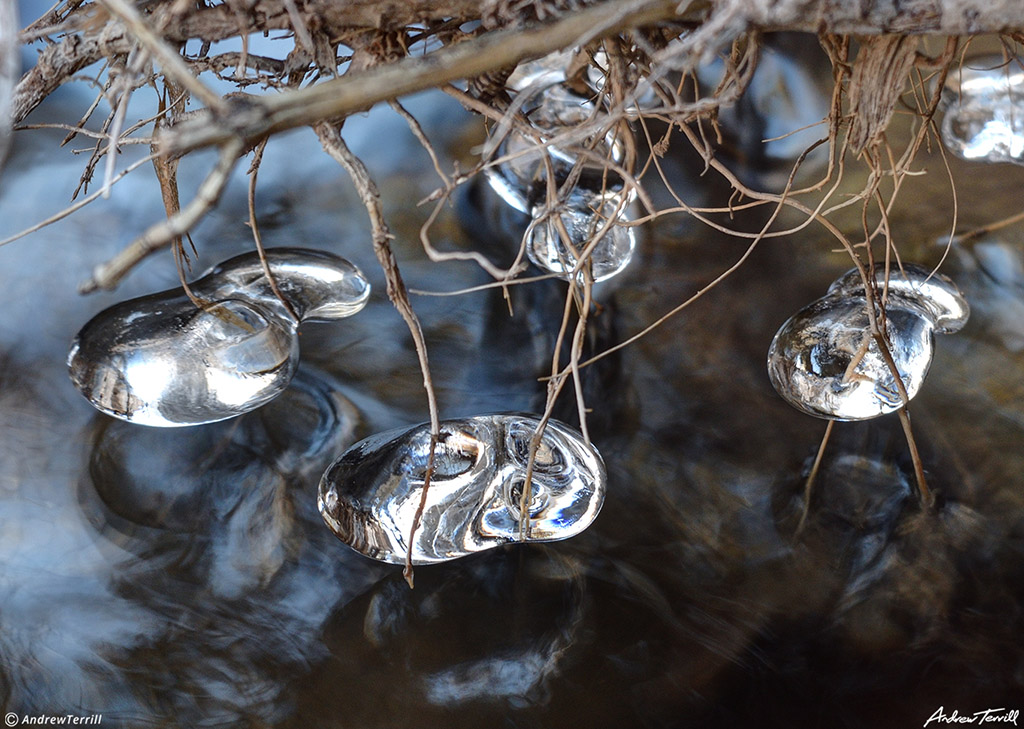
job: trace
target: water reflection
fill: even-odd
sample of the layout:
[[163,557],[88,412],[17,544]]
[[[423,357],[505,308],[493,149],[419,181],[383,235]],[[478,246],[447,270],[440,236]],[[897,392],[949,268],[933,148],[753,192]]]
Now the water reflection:
[[[106,600],[111,611],[123,610],[135,615],[134,636],[102,641],[91,649],[111,664],[109,670],[131,683],[146,675],[166,676],[158,685],[145,678],[150,695],[136,697],[145,706],[165,706],[186,726],[205,720],[232,722],[245,717],[281,718],[280,679],[312,661],[320,650],[311,639],[331,608],[359,594],[381,577],[373,569],[334,553],[316,515],[314,487],[318,473],[353,440],[361,417],[330,375],[303,367],[282,396],[264,408],[232,421],[173,431],[144,428],[104,418],[95,427],[88,468],[79,489],[79,504],[108,544],[126,552],[112,564]],[[103,712],[113,719],[125,719],[133,713],[129,710]]]
[[[397,566],[373,563],[338,543],[316,514],[316,481],[348,441],[425,418],[422,382],[404,323],[381,296],[343,326],[303,330],[303,361],[326,374],[297,381],[283,399],[232,422],[179,431],[148,431],[99,417],[66,380],[66,345],[82,320],[117,300],[175,285],[171,258],[151,260],[116,293],[82,299],[73,290],[88,271],[163,213],[156,185],[140,187],[32,239],[0,249],[9,281],[0,323],[0,698],[4,711],[101,713],[114,726],[388,727],[393,726],[794,727],[817,723],[859,728],[921,725],[941,705],[975,712],[1022,694],[1024,519],[1024,334],[1015,315],[1024,300],[1020,235],[1012,229],[954,250],[943,267],[971,303],[971,319],[957,336],[945,338],[913,407],[915,433],[941,509],[928,516],[906,494],[911,472],[899,423],[891,415],[835,430],[804,536],[794,539],[806,469],[818,446],[822,426],[777,398],[764,371],[764,354],[780,321],[820,294],[849,264],[813,228],[759,247],[735,275],[642,340],[582,371],[592,437],[607,464],[609,488],[602,512],[587,531],[561,544],[501,548],[443,565],[419,567],[410,593]],[[516,409],[538,410],[560,323],[565,282],[548,281],[511,291],[513,316],[498,291],[448,298],[418,297],[443,417]],[[638,331],[703,287],[739,258],[747,244],[677,218],[660,225],[592,317],[587,352],[598,352]],[[311,136],[298,133],[268,144],[257,200],[275,215],[264,236],[287,230],[289,241],[328,241],[383,290],[357,197]],[[412,135],[386,109],[345,123],[352,147],[372,164],[396,235],[393,245],[410,287],[448,291],[488,280],[472,265],[437,266],[423,256],[408,201],[424,198],[438,183]],[[17,173],[23,197],[1,199],[0,227],[20,225],[51,201],[55,178],[78,180],[81,160],[54,157],[57,141],[14,149],[4,180]],[[194,234],[204,265],[249,249],[244,178],[232,183],[216,216]],[[960,211],[994,221],[1009,207],[1023,170],[1007,164],[991,179],[956,158]],[[947,212],[948,178],[930,174],[907,182],[901,199],[922,215],[892,215],[892,238],[913,247]],[[456,103],[436,97],[413,104],[439,148],[457,152],[480,140]],[[438,246],[468,247],[487,239],[449,220],[437,225]],[[729,192],[682,184],[681,194],[724,204]],[[681,154],[665,166],[691,181],[703,167]],[[354,430],[336,439],[321,426],[335,416]],[[918,245],[913,257],[933,266],[942,249]],[[575,403],[565,398],[555,416],[574,425]],[[733,224],[755,230],[764,220],[738,213]],[[183,186],[204,171],[182,162]],[[919,158],[923,168],[943,169],[940,156]]]
[[99,419],[92,442],[87,481],[79,492],[84,507],[95,516],[108,515],[104,525],[127,536],[152,541],[154,531],[202,538],[224,526],[253,543],[226,550],[226,557],[235,563],[243,552],[255,557],[260,547],[279,549],[294,515],[295,484],[309,483],[319,477],[318,466],[327,463],[353,442],[360,416],[352,403],[340,393],[341,385],[327,374],[308,367],[299,369],[291,385],[280,398],[260,410],[232,421],[165,432],[106,418]]

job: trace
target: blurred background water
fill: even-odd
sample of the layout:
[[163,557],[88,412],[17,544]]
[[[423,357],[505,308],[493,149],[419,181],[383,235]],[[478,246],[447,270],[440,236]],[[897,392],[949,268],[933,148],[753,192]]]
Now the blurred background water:
[[[966,329],[937,343],[936,361],[911,411],[930,483],[940,496],[938,514],[921,513],[912,494],[913,472],[896,416],[836,427],[817,485],[807,530],[796,538],[804,478],[825,427],[782,402],[768,383],[764,356],[778,326],[850,266],[819,227],[764,242],[732,277],[650,335],[584,371],[591,435],[609,467],[609,491],[603,511],[589,531],[565,543],[504,548],[418,571],[411,591],[396,568],[365,559],[334,539],[315,511],[318,476],[347,445],[369,434],[427,419],[425,399],[408,330],[386,299],[361,206],[345,173],[322,152],[312,131],[299,130],[271,140],[260,173],[257,208],[265,244],[324,248],[352,260],[371,278],[375,292],[366,311],[339,323],[303,325],[301,374],[281,400],[235,420],[179,431],[132,426],[96,413],[69,383],[64,359],[73,334],[95,313],[119,300],[174,287],[178,277],[169,253],[149,259],[115,291],[80,297],[75,288],[91,271],[163,215],[158,185],[147,167],[78,214],[0,250],[5,287],[0,326],[0,700],[4,712],[99,714],[112,726],[367,727],[419,726],[876,727],[923,725],[939,706],[966,712],[1024,706],[1024,233],[1018,225],[952,250],[943,268],[963,289],[973,309]],[[513,315],[498,291],[412,298],[424,325],[442,417],[540,408],[563,303],[564,283],[546,281],[512,289]],[[631,335],[709,283],[744,252],[746,241],[722,235],[686,216],[673,216],[646,228],[631,266],[601,292],[587,347],[596,352]],[[379,181],[402,273],[412,289],[450,292],[489,280],[473,263],[430,263],[417,239],[428,210],[415,204],[439,185],[428,158],[398,115],[382,107],[347,121],[343,135]],[[64,131],[18,131],[0,182],[0,238],[65,206],[83,168],[84,139],[58,150]],[[950,182],[934,143],[915,163],[929,174],[909,179],[889,222],[903,257],[929,265],[939,262],[953,221]],[[951,162],[961,230],[1016,213],[1024,169]],[[214,213],[195,230],[196,272],[250,247],[244,177],[238,174]],[[470,164],[483,124],[446,96],[426,93],[406,102],[446,158]],[[436,246],[508,255],[507,240],[469,188],[433,228]],[[726,204],[730,192],[680,140],[662,163],[689,204]],[[29,120],[76,122],[93,92],[80,84],[55,93]],[[181,162],[182,198],[188,199],[213,159],[204,152]],[[745,177],[778,184],[775,161],[755,158]],[[733,226],[757,231],[764,211],[734,217]],[[859,231],[859,209],[836,218],[843,230]],[[572,422],[576,405],[564,399],[556,416]],[[119,170],[143,152],[127,146]],[[656,202],[670,204],[666,191],[653,186]]]

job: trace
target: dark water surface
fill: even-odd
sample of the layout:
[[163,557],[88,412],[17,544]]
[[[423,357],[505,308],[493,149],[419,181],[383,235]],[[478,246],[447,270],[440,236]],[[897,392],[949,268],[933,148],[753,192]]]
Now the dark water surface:
[[[64,363],[71,336],[96,312],[118,300],[174,286],[176,274],[169,254],[148,261],[115,292],[79,297],[77,282],[162,215],[158,188],[149,171],[63,222],[0,250],[5,290],[0,323],[0,708],[19,714],[103,714],[103,726],[456,727],[921,727],[936,710],[1024,709],[1024,239],[1019,225],[952,252],[943,268],[965,291],[974,311],[964,331],[938,340],[936,362],[912,410],[922,454],[941,507],[936,514],[920,513],[904,437],[895,416],[835,427],[804,535],[794,538],[804,477],[825,426],[791,408],[772,391],[765,369],[766,350],[778,326],[850,266],[820,227],[763,243],[735,275],[649,336],[584,371],[591,433],[609,468],[608,500],[592,529],[567,543],[504,548],[416,572],[416,590],[408,590],[398,568],[367,560],[336,540],[316,513],[316,485],[325,467],[353,440],[428,417],[408,331],[386,299],[355,190],[307,130],[272,140],[260,176],[258,202],[265,243],[326,248],[357,263],[375,288],[367,310],[341,323],[303,326],[301,375],[281,400],[235,420],[190,429],[150,430],[96,414],[71,386]],[[565,285],[548,281],[512,290],[513,317],[497,291],[413,299],[425,329],[443,417],[540,408]],[[677,215],[646,231],[632,266],[602,290],[589,345],[594,352],[624,339],[702,288],[739,257],[747,244]],[[418,230],[428,211],[414,205],[438,185],[428,159],[398,116],[385,109],[348,121],[345,137],[379,180],[404,276],[411,288],[450,291],[488,281],[474,264],[431,264],[419,249]],[[63,132],[20,132],[0,184],[0,237],[20,229],[65,205],[85,160],[56,148]],[[939,155],[924,153],[891,219],[895,237],[906,259],[935,265],[951,222],[951,191]],[[1024,169],[953,163],[962,229],[1017,212]],[[202,269],[250,247],[243,177],[237,178],[217,210],[194,234]],[[426,95],[409,103],[440,148],[469,162],[482,125],[450,100]],[[434,228],[437,246],[499,252],[504,244],[466,192]],[[689,204],[726,203],[729,191],[679,151],[664,162]],[[70,90],[37,112],[36,120],[76,120],[89,99]],[[188,198],[212,157],[182,163],[182,196]],[[838,220],[856,238],[860,208]],[[576,405],[566,398],[557,415],[572,422]],[[754,231],[761,219],[736,218],[735,226]]]

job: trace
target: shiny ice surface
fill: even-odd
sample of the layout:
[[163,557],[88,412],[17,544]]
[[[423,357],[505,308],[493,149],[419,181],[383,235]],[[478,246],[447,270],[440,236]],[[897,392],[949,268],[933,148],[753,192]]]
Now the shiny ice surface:
[[304,320],[329,320],[350,316],[365,306],[371,287],[355,266],[331,253],[295,248],[267,249],[267,260],[275,282],[292,311],[277,297],[265,275],[257,252],[243,254],[218,265],[189,287],[204,306],[200,309],[180,288],[123,302],[101,312],[83,327],[73,341],[68,360],[71,379],[87,399],[101,411],[127,421],[154,426],[184,426],[220,421],[254,409],[277,397],[290,383],[298,363],[297,326]]
[[529,212],[547,193],[549,164],[555,181],[559,186],[566,180],[578,162],[582,167],[581,184],[613,190],[621,189],[624,183],[614,171],[605,169],[602,161],[620,162],[624,151],[622,144],[611,134],[591,145],[588,140],[567,143],[557,138],[559,134],[594,117],[596,113],[593,102],[560,83],[540,89],[531,89],[523,92],[525,98],[520,108],[537,137],[517,131],[510,131],[498,149],[498,156],[508,158],[504,163],[486,168],[487,179],[496,192],[512,207],[522,212]]
[[[566,82],[565,67],[569,60],[568,54],[560,53],[520,66],[509,79],[508,86],[518,94],[516,101],[536,135],[511,130],[498,148],[498,156],[509,159],[486,169],[487,179],[495,193],[514,209],[532,216],[535,222],[545,215],[549,196],[549,179],[561,189],[573,175],[578,175],[571,190],[560,190],[561,216],[568,229],[572,246],[580,251],[591,234],[601,228],[608,218],[625,221],[635,194],[618,173],[608,167],[607,162],[619,163],[623,158],[624,146],[614,130],[602,138],[564,142],[558,135],[603,114],[591,98],[580,93]],[[527,254],[533,263],[547,271],[569,277],[578,262],[564,243],[558,241],[550,222],[539,222],[527,239]],[[618,273],[630,261],[635,243],[635,232],[614,224],[595,247],[592,254],[594,276],[598,281]]]
[[968,61],[948,75],[943,95],[945,112],[941,126],[942,139],[947,148],[964,159],[991,162],[1011,162],[1024,165],[1024,70],[1017,61],[1007,61],[1001,56],[983,56]]
[[[578,263],[580,255],[594,236],[599,235],[598,241],[593,247],[588,258],[594,281],[600,281],[611,277],[620,272],[631,260],[636,243],[635,228],[619,224],[627,218],[627,205],[620,194],[607,194],[578,187],[572,190],[556,216],[548,216],[534,225],[527,235],[525,251],[532,262],[547,271],[570,275]],[[561,227],[568,236],[568,246]],[[535,217],[539,216],[541,208],[537,209]]]
[[[798,312],[779,329],[768,351],[768,370],[772,383],[781,396],[796,408],[814,416],[839,420],[863,420],[893,412],[903,405],[894,375],[870,332],[866,293],[856,268],[839,278],[829,289],[827,294]],[[884,264],[875,267],[875,284],[886,293],[886,317],[889,348],[909,398],[913,398],[921,387],[934,355],[934,332],[951,333],[963,327],[969,315],[969,306],[950,279],[915,265],[904,265],[903,272],[892,270],[886,285]]]
[[[412,563],[419,564],[447,561],[520,539],[520,506],[532,436],[540,422],[532,416],[502,414],[443,421],[421,523],[413,536]],[[378,434],[355,444],[327,469],[321,481],[318,503],[325,521],[341,540],[365,555],[386,562],[405,563],[414,516],[421,502],[430,441],[430,425]],[[604,500],[606,480],[605,467],[599,453],[567,425],[551,419],[546,426],[537,451],[532,476],[529,529],[525,541],[538,542],[561,540],[579,534],[593,522]]]

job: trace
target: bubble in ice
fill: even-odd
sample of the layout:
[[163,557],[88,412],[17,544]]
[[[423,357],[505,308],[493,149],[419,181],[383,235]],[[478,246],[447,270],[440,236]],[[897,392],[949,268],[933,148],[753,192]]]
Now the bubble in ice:
[[949,73],[943,93],[944,114],[941,125],[941,134],[945,147],[964,159],[991,162],[1011,162],[1024,165],[1024,69],[1015,61],[1007,61],[1001,56],[983,56],[970,60]]
[[[866,293],[859,272],[854,268],[834,282],[825,296],[804,308],[782,325],[771,344],[768,355],[768,375],[779,394],[793,406],[814,416],[838,420],[863,420],[894,412],[903,405],[895,378],[870,332]],[[909,263],[900,270],[892,269],[886,282],[885,264],[878,264],[873,271],[878,291],[886,290],[886,329],[889,348],[909,398],[913,398],[921,386],[933,359],[934,333],[957,332],[968,320],[969,307],[961,292],[949,278]]]
[[[541,421],[521,413],[476,416],[442,422],[421,522],[413,536],[412,563],[421,564],[448,561],[520,539],[520,512],[531,441]],[[405,562],[415,513],[420,506],[430,446],[430,427],[427,423],[408,430],[397,430],[376,435],[355,444],[327,469],[320,483],[318,503],[325,522],[342,541],[368,557],[397,564]],[[558,421],[548,420],[535,456],[529,499],[529,525],[524,541],[539,542],[562,540],[579,534],[593,522],[603,503],[606,485],[605,467],[599,453],[577,431]]]
[[188,287],[202,306],[189,299],[181,288],[126,301],[100,312],[81,329],[73,341],[68,358],[71,379],[87,399],[100,411],[133,423],[156,426],[188,426],[225,420],[260,407],[280,394],[290,383],[298,364],[298,326],[304,320],[332,320],[349,316],[364,308],[371,286],[354,264],[327,252],[295,248],[267,249],[266,261],[287,307],[272,289],[257,252],[242,254],[215,267]]
[[[563,52],[521,66],[508,78],[508,87],[516,93],[516,103],[537,136],[515,130],[509,131],[497,147],[496,156],[507,161],[485,169],[492,190],[514,209],[532,216],[534,223],[527,238],[527,254],[534,265],[569,278],[579,262],[572,250],[581,251],[594,231],[604,231],[591,252],[595,280],[607,278],[621,271],[630,260],[635,242],[634,230],[618,224],[630,219],[635,192],[609,164],[622,162],[625,147],[618,127],[600,138],[563,141],[558,135],[603,114],[591,98],[575,89],[566,81],[565,70],[570,58]],[[554,205],[569,231],[568,245],[554,234],[558,227],[554,215],[549,214],[549,170],[561,194]],[[573,186],[565,185],[572,178]]]

